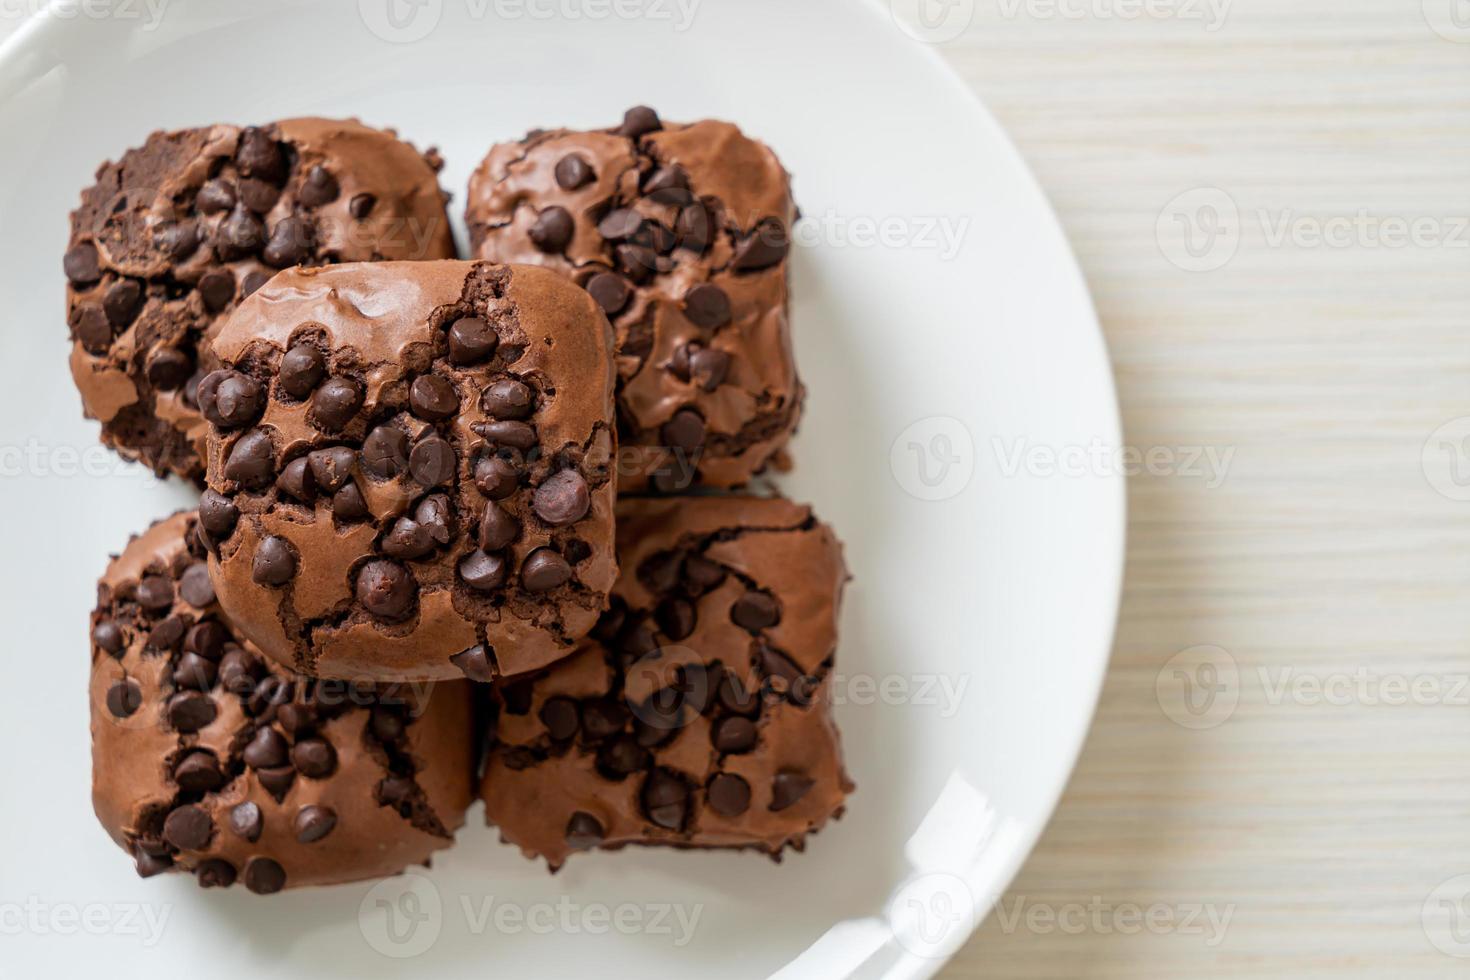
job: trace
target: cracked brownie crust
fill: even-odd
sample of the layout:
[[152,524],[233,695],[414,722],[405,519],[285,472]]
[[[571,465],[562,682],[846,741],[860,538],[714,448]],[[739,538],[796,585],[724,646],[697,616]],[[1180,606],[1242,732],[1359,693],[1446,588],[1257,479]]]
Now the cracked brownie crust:
[[541,131],[492,149],[470,180],[466,217],[475,256],[498,261],[542,264],[573,279],[599,301],[614,325],[617,344],[620,471],[626,489],[682,490],[696,484],[725,488],[743,485],[775,459],[798,423],[804,391],[794,368],[787,304],[789,229],[796,216],[787,174],[772,151],[728,123],[662,124],[652,109],[631,109],[620,128],[598,131]]
[[214,599],[194,513],[181,513],[153,525],[111,563],[98,585],[98,604],[92,616],[91,703],[95,808],[99,819],[145,877],[171,870],[193,873],[204,888],[240,884],[257,893],[392,875],[450,845],[471,798],[475,761],[470,684],[376,686],[312,681],[273,666],[235,633]]
[[422,154],[390,133],[351,122],[303,117],[252,129],[226,125],[151,134],[144,145],[101,167],[71,218],[71,237],[65,260],[72,371],[87,417],[101,420],[103,443],[159,472],[202,480],[205,427],[197,406],[197,382],[214,366],[207,345],[221,317],[283,267],[372,260],[452,258],[455,253],[443,194],[437,182],[438,156]]
[[482,786],[489,821],[527,855],[544,857],[554,871],[575,851],[637,844],[703,848],[753,848],[777,857],[840,814],[852,785],[843,767],[839,738],[829,710],[839,599],[847,576],[838,539],[805,508],[785,500],[738,497],[623,500],[618,504],[620,575],[609,610],[577,655],[532,678],[496,686],[496,733]]
[[387,680],[493,679],[541,668],[568,654],[597,621],[613,582],[613,386],[609,323],[589,296],[549,270],[470,262],[356,264],[283,273],[245,302],[222,328],[212,348],[223,368],[200,381],[199,402],[210,423],[208,486],[200,507],[214,585],[236,628],[275,660],[309,676]]

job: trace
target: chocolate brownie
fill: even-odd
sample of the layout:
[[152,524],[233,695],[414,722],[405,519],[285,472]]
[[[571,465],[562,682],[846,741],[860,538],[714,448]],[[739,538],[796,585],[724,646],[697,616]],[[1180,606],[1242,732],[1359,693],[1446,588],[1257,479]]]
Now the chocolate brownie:
[[491,260],[542,264],[572,278],[598,299],[616,328],[621,472],[624,489],[684,490],[695,484],[725,488],[742,485],[776,459],[796,427],[804,394],[793,360],[788,314],[788,231],[796,215],[787,174],[773,152],[729,123],[662,124],[652,109],[631,109],[620,128],[588,132],[542,131],[492,149],[470,180],[466,215],[475,256]]
[[496,688],[497,732],[482,786],[489,821],[529,856],[543,856],[554,871],[575,851],[638,844],[707,848],[755,848],[777,857],[840,814],[852,785],[843,768],[838,733],[829,710],[839,600],[846,573],[838,540],[808,509],[785,500],[747,497],[696,497],[680,499],[623,499],[618,506],[620,575],[608,613],[575,656],[532,678],[503,684]]
[[210,425],[207,490],[200,511],[213,550],[209,567],[223,606],[241,632],[279,662],[309,676],[385,680],[492,679],[540,668],[566,655],[597,621],[615,576],[613,520],[615,442],[610,327],[588,294],[546,269],[447,261],[342,265],[284,272],[242,304],[217,335],[212,349],[224,367],[200,381],[199,402]]
[[161,475],[169,471],[197,481],[203,477],[204,426],[196,402],[197,381],[213,367],[206,345],[220,317],[283,267],[363,260],[452,258],[455,253],[434,155],[425,156],[392,134],[353,122],[304,118],[251,129],[225,125],[154,134],[116,163],[103,164],[71,219],[71,239],[64,261],[72,352],[70,366],[88,417],[102,421],[102,440],[128,458],[141,461]]
[[296,677],[270,664],[237,635],[214,599],[194,513],[181,513],[153,525],[110,564],[100,582],[92,626],[91,703],[95,810],[106,830],[132,857],[144,878],[171,869],[193,873],[204,888],[242,883],[256,893],[394,874],[450,845],[472,797],[475,759],[470,687],[466,682],[410,687],[355,685]]

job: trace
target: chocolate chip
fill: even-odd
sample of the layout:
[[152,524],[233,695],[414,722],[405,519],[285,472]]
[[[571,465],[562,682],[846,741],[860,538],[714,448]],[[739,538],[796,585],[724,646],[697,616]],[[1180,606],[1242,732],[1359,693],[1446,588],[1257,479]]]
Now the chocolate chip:
[[305,739],[296,743],[291,750],[291,760],[296,769],[306,778],[323,779],[328,777],[336,770],[337,758],[333,745],[322,739]]
[[221,312],[234,300],[237,285],[233,273],[226,269],[213,269],[203,275],[198,282],[197,289],[206,308],[212,312]]
[[525,452],[530,450],[536,446],[536,429],[530,424],[522,421],[504,420],[476,424],[473,428],[479,434],[496,445],[507,446]]
[[781,811],[795,804],[804,797],[814,784],[813,780],[799,773],[786,771],[775,774],[772,783],[772,801],[770,805],[770,811]]
[[681,210],[675,222],[675,235],[678,246],[699,253],[705,252],[713,241],[715,226],[715,221],[708,208],[703,203],[694,203]]
[[291,547],[285,539],[277,536],[270,536],[261,541],[257,548],[253,558],[252,573],[253,581],[263,586],[280,586],[286,584],[295,576],[297,563]]
[[172,675],[175,688],[207,691],[213,687],[217,676],[218,664],[194,652],[190,651],[183,654],[176,663]]
[[652,108],[639,105],[626,111],[622,125],[616,130],[616,134],[633,139],[663,129],[662,124],[657,114]]
[[521,583],[528,591],[538,593],[552,590],[566,583],[572,576],[572,569],[565,559],[558,553],[546,548],[535,550],[527,557],[521,569]]
[[731,305],[728,295],[719,286],[709,283],[703,283],[693,287],[684,294],[683,307],[685,316],[697,326],[708,329],[716,329],[730,323],[732,318]]
[[280,188],[263,180],[252,178],[244,178],[239,182],[238,195],[241,202],[253,212],[263,215],[268,213],[279,199],[281,192]]
[[732,604],[730,612],[731,620],[737,625],[751,632],[756,632],[777,624],[780,620],[780,606],[768,592],[752,590],[744,594]]
[[340,187],[335,177],[318,163],[310,168],[298,194],[298,200],[307,207],[318,207],[336,200],[340,193]]
[[221,659],[218,675],[220,682],[225,689],[236,695],[248,694],[254,687],[254,679],[263,669],[256,658],[239,647],[235,647],[224,654]]
[[432,495],[422,500],[415,509],[414,516],[415,520],[426,532],[433,541],[439,544],[447,544],[453,535],[455,526],[455,512],[448,496],[442,493]]
[[270,236],[261,254],[264,262],[276,268],[284,268],[301,264],[309,258],[314,240],[314,229],[306,220],[293,215],[282,219],[271,229]]
[[655,168],[643,183],[642,192],[651,199],[661,204],[681,206],[689,204],[693,199],[687,173],[676,164]]
[[593,276],[586,285],[586,290],[601,307],[608,316],[614,316],[626,307],[631,297],[631,286],[621,275],[609,272],[602,272]]
[[737,775],[719,772],[709,783],[706,794],[709,805],[717,814],[727,817],[735,817],[747,812],[751,799],[751,787],[745,779]]
[[755,746],[757,739],[757,730],[753,722],[746,718],[737,715],[721,719],[712,730],[712,742],[721,753],[740,753],[747,752]]
[[609,779],[618,780],[647,768],[653,758],[649,752],[633,735],[619,735],[600,746],[596,758],[596,766],[600,774]]
[[673,831],[681,831],[687,818],[689,790],[684,781],[667,770],[658,767],[650,772],[644,783],[641,793],[642,804],[649,819],[658,826]]
[[704,419],[695,411],[687,407],[676,412],[661,428],[661,439],[664,445],[688,453],[692,453],[702,448],[705,442],[706,434]]
[[590,740],[600,740],[622,730],[629,718],[628,709],[619,701],[608,697],[587,702],[583,707],[581,712],[583,729]]
[[485,683],[493,682],[499,676],[492,653],[483,645],[476,645],[449,657],[450,661],[470,680]]
[[307,457],[298,457],[284,467],[276,482],[278,488],[299,502],[308,504],[315,500],[317,495],[317,485]]
[[224,472],[225,478],[238,483],[244,489],[263,489],[272,483],[275,475],[274,450],[270,438],[264,431],[257,429],[247,432],[235,441],[228,454]]
[[202,495],[199,508],[200,522],[206,532],[216,540],[223,540],[233,533],[239,515],[238,508],[231,500],[213,490],[206,490]]
[[237,872],[233,865],[223,859],[211,858],[199,863],[196,867],[194,872],[199,885],[203,888],[228,888],[236,881]]
[[257,770],[256,775],[260,785],[278,801],[282,801],[293,785],[297,775],[295,768],[288,765],[284,765]]
[[634,283],[643,283],[658,269],[660,261],[653,249],[642,245],[623,244],[617,246],[615,252],[617,268]]
[[380,478],[391,479],[406,469],[408,464],[408,437],[404,431],[389,425],[380,425],[372,430],[364,440],[361,455],[363,470]]
[[208,608],[215,600],[215,593],[209,577],[207,565],[203,561],[192,565],[185,570],[179,580],[179,595],[189,604],[200,609]]
[[470,587],[478,591],[491,591],[502,586],[506,577],[506,564],[503,557],[477,549],[464,557],[460,562],[458,567],[460,576]]
[[382,540],[381,549],[388,556],[403,560],[417,560],[429,555],[434,549],[435,544],[427,529],[421,526],[418,522],[407,517],[399,517]]
[[767,680],[767,686],[772,693],[785,697],[789,701],[798,704],[807,704],[812,693],[810,683],[798,665],[785,655],[761,643],[758,655],[761,669]]
[[529,386],[517,380],[511,379],[501,379],[492,383],[483,390],[481,397],[481,405],[485,412],[497,419],[510,420],[522,420],[531,415],[534,409],[534,396]]
[[594,180],[594,174],[591,167],[581,156],[574,154],[568,154],[560,159],[554,168],[555,178],[559,186],[564,190],[570,191],[575,190]]
[[146,645],[147,649],[160,652],[174,650],[185,633],[185,627],[182,619],[177,616],[172,615],[163,619],[150,631]]
[[174,767],[173,776],[175,783],[186,792],[202,793],[216,790],[225,784],[226,776],[218,760],[212,753],[205,751],[193,751],[182,757]]
[[147,575],[142,578],[137,588],[136,597],[140,605],[146,610],[157,612],[170,608],[174,601],[174,588],[171,580],[161,575]]
[[[294,736],[299,736],[314,729],[318,720],[318,716],[315,705],[308,703],[294,702],[280,705],[277,709],[274,721],[286,732]],[[293,764],[295,761],[295,748],[293,748]]]
[[337,446],[315,451],[308,454],[306,459],[315,481],[322,489],[329,493],[334,493],[345,485],[351,477],[352,469],[356,461],[356,454],[347,447]]
[[263,817],[257,804],[247,801],[238,804],[231,809],[228,818],[229,829],[235,834],[248,842],[254,843],[259,840],[263,829]]
[[237,205],[226,219],[219,224],[214,236],[214,249],[219,259],[226,262],[237,261],[258,252],[265,243],[265,229],[261,220],[242,205]]
[[618,208],[610,211],[599,221],[597,228],[600,235],[610,241],[621,241],[633,238],[644,226],[644,218],[634,210],[629,208]]
[[600,821],[594,816],[583,811],[575,811],[565,827],[564,837],[568,846],[577,850],[586,850],[600,845],[605,838],[605,831]]
[[789,240],[784,224],[776,218],[766,218],[758,222],[751,235],[737,244],[731,264],[736,271],[755,271],[776,265],[785,258],[789,250]]
[[567,469],[552,475],[536,489],[533,500],[533,506],[537,514],[547,523],[553,526],[563,526],[574,523],[586,515],[590,507],[590,492],[585,478],[577,470]]
[[115,622],[108,620],[102,620],[94,627],[92,635],[93,642],[104,651],[114,656],[122,652],[125,644],[125,639],[122,631]]
[[747,690],[739,677],[731,671],[725,671],[717,689],[718,700],[722,707],[729,712],[742,715],[753,715],[758,713],[761,703],[755,693]]
[[356,483],[349,483],[338,491],[334,496],[332,506],[334,516],[340,521],[355,521],[364,520],[371,515],[359,488]]
[[88,285],[96,282],[101,278],[99,253],[95,245],[90,242],[82,242],[70,248],[65,254],[63,263],[65,275],[75,285]]
[[141,304],[143,293],[142,288],[137,281],[130,279],[121,279],[116,282],[106,291],[103,301],[103,308],[110,323],[119,328],[125,328],[133,321]]
[[234,186],[222,178],[216,178],[206,182],[196,195],[195,206],[202,213],[208,215],[226,211],[234,207],[237,198]]
[[409,395],[410,406],[414,415],[427,421],[441,421],[454,415],[459,410],[459,396],[452,383],[438,375],[420,375],[411,383]]
[[683,584],[689,593],[696,596],[705,594],[722,583],[726,575],[725,571],[720,565],[701,555],[691,554],[684,561],[681,571]]
[[329,379],[318,388],[312,400],[312,407],[319,426],[330,431],[341,430],[352,420],[362,405],[363,395],[361,388],[352,379],[337,377]]
[[557,696],[547,700],[539,712],[539,717],[553,740],[564,741],[575,735],[580,725],[577,703],[569,697]]
[[210,660],[218,660],[224,651],[225,645],[231,641],[230,634],[220,622],[209,619],[197,623],[189,629],[184,641],[184,649]]
[[208,812],[198,805],[187,804],[175,808],[166,817],[163,826],[162,836],[166,842],[181,850],[199,850],[205,848],[208,844],[213,832],[213,822]]
[[264,393],[260,384],[248,376],[229,369],[222,369],[206,375],[200,382],[198,396],[201,412],[212,423],[222,428],[237,428],[250,424],[258,417],[264,405]]
[[250,859],[246,864],[243,878],[246,888],[257,894],[272,894],[281,891],[285,884],[287,876],[281,865],[272,859],[258,856]]
[[149,358],[145,369],[150,384],[156,389],[162,391],[170,391],[177,390],[185,384],[194,370],[194,365],[190,356],[182,350],[167,347],[156,350]]
[[407,617],[412,611],[417,592],[416,582],[404,567],[394,562],[381,560],[367,562],[358,573],[355,591],[358,602],[373,616],[388,621],[398,621]]
[[474,480],[478,489],[492,500],[500,500],[511,496],[519,486],[520,472],[514,463],[508,459],[498,456],[485,456],[478,460],[475,467]]
[[284,737],[272,727],[261,727],[243,750],[242,757],[248,766],[254,769],[265,769],[283,766],[288,762],[288,746]]
[[457,465],[457,460],[453,449],[448,441],[437,435],[431,434],[414,445],[409,456],[409,473],[416,482],[430,488],[446,484],[453,478]]
[[496,350],[499,340],[498,336],[485,320],[475,317],[465,317],[452,323],[448,333],[448,341],[450,360],[454,365],[468,365],[480,362],[491,356]]
[[726,352],[710,348],[699,348],[688,351],[688,377],[706,392],[713,392],[724,382],[728,374],[730,358]]
[[321,840],[331,833],[337,823],[337,816],[333,808],[316,805],[306,805],[299,810],[293,822],[297,842],[304,844],[310,844]]
[[271,280],[268,274],[258,271],[254,271],[246,274],[241,287],[241,300],[251,295]]
[[197,222],[190,220],[171,222],[159,226],[154,233],[154,243],[176,261],[184,260],[196,251],[200,242],[200,234]]
[[95,306],[86,306],[80,308],[74,315],[76,334],[77,339],[88,352],[97,355],[106,354],[113,340],[113,329],[103,311]]
[[521,528],[520,523],[495,502],[491,501],[486,506],[481,519],[478,535],[478,542],[480,549],[486,552],[495,552],[504,549],[519,535]]
[[370,216],[377,202],[375,195],[365,193],[356,194],[350,201],[348,208],[351,216],[355,219],[361,221]]
[[551,253],[561,252],[571,242],[575,229],[574,219],[566,209],[559,206],[551,206],[540,211],[528,234],[534,245],[542,252]]
[[242,132],[235,156],[236,162],[242,173],[279,183],[286,177],[286,161],[281,146],[262,129],[251,127]]
[[693,633],[696,623],[696,612],[693,603],[683,597],[675,596],[662,601],[656,611],[655,617],[662,632],[671,640],[676,642],[686,638]]
[[132,716],[142,705],[142,693],[138,684],[130,679],[123,679],[114,683],[108,690],[106,696],[106,703],[111,714],[118,718],[126,718]]
[[293,398],[306,399],[324,377],[326,369],[325,357],[317,347],[309,343],[298,343],[290,348],[282,357],[278,373],[280,387]]

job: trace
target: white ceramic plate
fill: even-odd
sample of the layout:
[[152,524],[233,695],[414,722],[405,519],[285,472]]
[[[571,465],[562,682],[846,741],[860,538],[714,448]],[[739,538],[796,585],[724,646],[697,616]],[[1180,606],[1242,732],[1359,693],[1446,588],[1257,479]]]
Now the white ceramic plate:
[[[69,0],[50,17],[28,23],[0,49],[0,302],[6,324],[0,462],[6,519],[0,607],[8,633],[0,778],[0,973],[161,977],[205,967],[215,976],[485,976],[918,977],[935,972],[1013,875],[1047,821],[1087,728],[1110,645],[1124,548],[1124,481],[1093,452],[1121,442],[1108,362],[1086,289],[1046,201],[995,123],[920,40],[953,34],[950,20],[911,21],[919,0],[883,0],[367,0],[358,4],[168,3],[123,0],[107,17]],[[666,118],[729,117],[772,144],[790,167],[804,215],[794,269],[798,357],[811,394],[786,491],[808,501],[845,536],[855,578],[846,597],[838,713],[857,790],[846,816],[780,865],[750,855],[637,851],[581,857],[555,878],[499,842],[475,808],[458,844],[422,876],[258,899],[241,888],[207,893],[181,875],[140,882],[90,812],[86,622],[97,574],[130,533],[193,499],[189,489],[110,462],[81,413],[66,370],[61,269],[67,214],[98,163],[161,128],[308,114],[355,115],[442,148],[458,206],[469,171],[492,142],[543,125],[608,126],[635,102],[653,103]],[[921,13],[965,12],[927,0]]]

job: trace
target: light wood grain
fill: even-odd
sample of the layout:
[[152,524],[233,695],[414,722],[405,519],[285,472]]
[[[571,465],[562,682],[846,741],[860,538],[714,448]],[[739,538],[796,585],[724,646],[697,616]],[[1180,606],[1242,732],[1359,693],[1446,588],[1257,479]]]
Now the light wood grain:
[[[1313,678],[1372,671],[1443,682],[1444,701],[1470,668],[1470,505],[1441,497],[1424,477],[1420,449],[1442,423],[1470,414],[1470,235],[1427,248],[1273,246],[1267,233],[1279,216],[1435,218],[1447,239],[1470,212],[1470,51],[1433,33],[1415,0],[1235,0],[1220,30],[1174,21],[1008,16],[1003,0],[979,0],[970,31],[940,49],[1008,129],[1058,209],[1095,295],[1113,356],[1129,445],[1234,448],[1229,475],[1216,490],[1184,477],[1140,477],[1131,484],[1129,567],[1116,650],[1094,730],[1054,822],[1005,901],[1009,910],[1084,905],[1234,909],[1218,945],[1191,930],[1130,935],[1089,925],[1076,934],[990,919],[944,974],[955,978],[1467,977],[1470,963],[1435,950],[1420,919],[1423,902],[1443,880],[1470,872],[1470,706],[1377,706],[1353,695],[1343,707],[1271,695],[1286,668]],[[1185,273],[1164,258],[1154,232],[1159,213],[1178,193],[1206,185],[1227,190],[1243,214],[1239,254],[1217,272]],[[1240,666],[1240,705],[1222,726],[1193,732],[1168,721],[1154,692],[1158,672],[1176,652],[1203,643],[1225,648]]]

